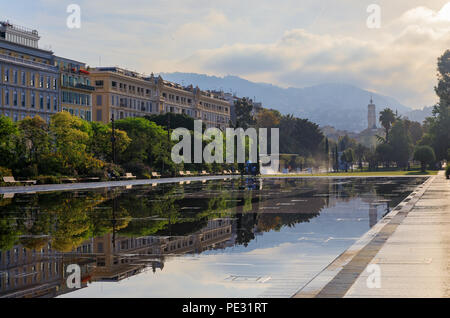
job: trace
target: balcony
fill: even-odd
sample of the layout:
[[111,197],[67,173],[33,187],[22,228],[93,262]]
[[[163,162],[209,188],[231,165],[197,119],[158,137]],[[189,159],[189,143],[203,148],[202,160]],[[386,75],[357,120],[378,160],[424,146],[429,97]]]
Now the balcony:
[[28,67],[35,67],[45,71],[49,71],[56,72],[58,71],[58,68],[52,65],[38,62],[30,60],[17,57],[15,57],[3,54],[0,54],[0,60],[2,60],[6,62],[9,62]]
[[75,86],[75,88],[86,90],[93,91],[95,90],[95,87],[92,86],[79,83],[78,82]]
[[74,88],[82,90],[94,91],[95,89],[96,88],[92,86],[79,83],[75,84],[76,85],[68,83],[64,83],[63,82],[62,87],[67,88]]

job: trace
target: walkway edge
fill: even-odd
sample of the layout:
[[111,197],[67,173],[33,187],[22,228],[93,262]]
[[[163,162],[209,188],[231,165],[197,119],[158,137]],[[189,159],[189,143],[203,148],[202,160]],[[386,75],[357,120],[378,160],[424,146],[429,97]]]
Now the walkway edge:
[[180,177],[171,178],[151,179],[126,180],[122,181],[91,182],[89,183],[79,183],[57,184],[38,185],[26,186],[0,187],[0,194],[15,193],[35,193],[42,192],[65,191],[91,189],[102,188],[121,187],[137,185],[163,184],[168,183],[174,183],[192,181],[215,180],[234,178],[240,178],[240,175],[227,175],[221,176],[216,176]]

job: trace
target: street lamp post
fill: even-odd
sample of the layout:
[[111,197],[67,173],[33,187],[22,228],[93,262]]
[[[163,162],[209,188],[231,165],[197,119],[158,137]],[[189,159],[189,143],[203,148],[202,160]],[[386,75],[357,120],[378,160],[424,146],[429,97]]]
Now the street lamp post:
[[116,157],[115,144],[116,140],[115,133],[115,127],[114,114],[112,114],[111,123],[112,121],[112,135],[111,139],[112,145],[112,158],[113,164],[116,164]]

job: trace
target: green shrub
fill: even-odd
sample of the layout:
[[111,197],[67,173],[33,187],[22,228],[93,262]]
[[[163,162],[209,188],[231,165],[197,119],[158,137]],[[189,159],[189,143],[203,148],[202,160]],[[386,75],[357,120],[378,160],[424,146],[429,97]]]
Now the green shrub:
[[436,160],[435,154],[433,149],[429,146],[417,146],[414,152],[414,160],[422,162],[421,163],[421,170],[424,172],[426,168],[426,164],[430,164]]
[[449,163],[447,163],[446,170],[445,169],[445,174],[448,180],[450,177],[450,167]]
[[61,178],[56,176],[39,176],[37,177],[36,178],[37,184],[60,184],[61,182]]
[[116,164],[110,163],[105,163],[104,167],[103,168],[109,178],[118,178],[122,175],[124,174],[124,169],[120,166]]
[[38,176],[38,168],[37,164],[35,164],[28,166],[21,169],[17,171],[15,170],[17,177],[28,178],[33,178],[37,176]]
[[146,178],[146,175],[151,175],[151,171],[150,167],[147,166],[141,162],[137,161],[132,161],[126,163],[122,165],[123,171],[131,173],[139,178]]
[[2,178],[6,176],[12,176],[12,172],[11,169],[5,168],[0,166],[0,178]]

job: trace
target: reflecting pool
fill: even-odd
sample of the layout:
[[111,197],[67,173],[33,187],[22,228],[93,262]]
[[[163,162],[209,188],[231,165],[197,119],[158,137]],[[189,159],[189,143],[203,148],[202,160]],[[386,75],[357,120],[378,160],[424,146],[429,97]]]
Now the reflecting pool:
[[[28,194],[5,194],[0,200],[0,297],[290,297],[365,233],[381,218],[413,191],[424,178],[390,178],[296,179],[292,178],[215,180],[102,189]],[[77,282],[71,264],[79,265],[80,289],[69,283]]]

